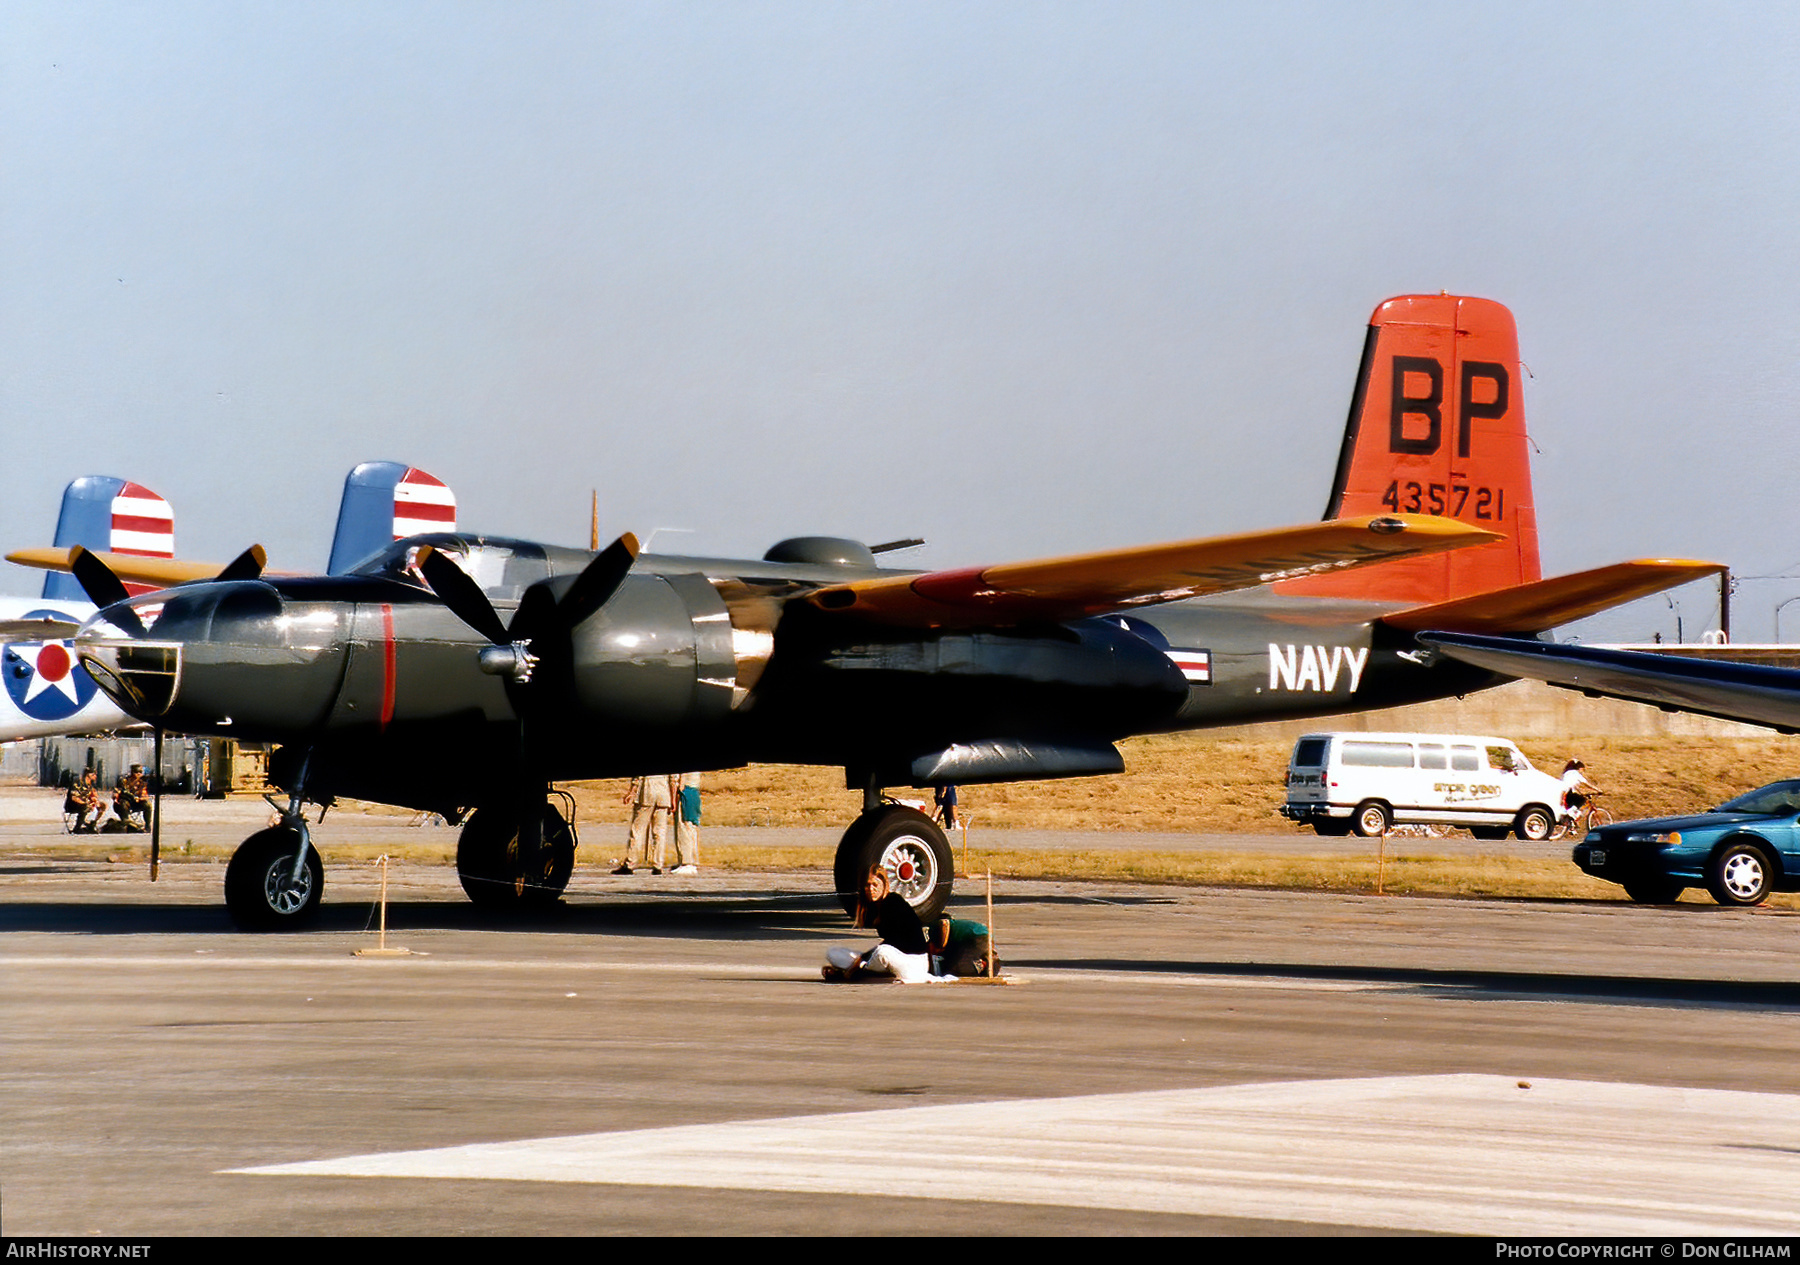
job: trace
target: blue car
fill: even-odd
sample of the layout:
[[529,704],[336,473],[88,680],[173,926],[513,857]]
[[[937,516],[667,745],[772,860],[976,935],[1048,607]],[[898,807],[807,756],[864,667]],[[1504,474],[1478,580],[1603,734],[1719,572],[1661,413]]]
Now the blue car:
[[1704,885],[1721,906],[1749,906],[1761,903],[1773,891],[1800,890],[1800,779],[1779,781],[1739,796],[1704,814],[1618,823],[1591,830],[1573,852],[1574,863],[1589,875],[1622,885],[1633,901],[1658,904],[1674,902],[1684,888]]

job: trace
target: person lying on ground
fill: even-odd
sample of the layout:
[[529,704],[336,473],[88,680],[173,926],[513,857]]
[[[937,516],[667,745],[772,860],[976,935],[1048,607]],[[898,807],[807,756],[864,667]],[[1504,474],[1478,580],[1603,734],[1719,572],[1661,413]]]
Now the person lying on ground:
[[992,955],[991,940],[987,926],[978,922],[944,916],[934,923],[928,936],[933,975],[951,977],[987,977],[991,966],[998,974],[998,959]]

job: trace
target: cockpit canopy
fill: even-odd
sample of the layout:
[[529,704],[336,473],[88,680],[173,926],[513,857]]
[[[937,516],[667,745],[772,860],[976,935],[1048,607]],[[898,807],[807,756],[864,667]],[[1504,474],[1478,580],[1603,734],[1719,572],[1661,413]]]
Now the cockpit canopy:
[[424,589],[429,589],[416,565],[420,549],[428,545],[451,558],[477,582],[491,601],[518,601],[528,586],[559,573],[542,545],[515,539],[444,533],[434,533],[404,538],[358,563],[347,574],[382,578]]

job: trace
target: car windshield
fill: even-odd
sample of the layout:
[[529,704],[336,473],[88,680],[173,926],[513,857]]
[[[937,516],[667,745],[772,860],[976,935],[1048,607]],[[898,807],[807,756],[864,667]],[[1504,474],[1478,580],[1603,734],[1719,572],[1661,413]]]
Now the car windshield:
[[1773,816],[1800,813],[1800,780],[1786,780],[1763,787],[1723,803],[1714,811],[1750,813]]

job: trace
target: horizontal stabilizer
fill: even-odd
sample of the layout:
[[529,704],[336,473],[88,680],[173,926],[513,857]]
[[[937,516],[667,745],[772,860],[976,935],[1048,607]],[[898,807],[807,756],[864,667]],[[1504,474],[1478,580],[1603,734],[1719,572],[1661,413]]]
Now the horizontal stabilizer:
[[1419,634],[1418,641],[1452,658],[1510,676],[1534,679],[1595,695],[1620,698],[1677,710],[1764,725],[1790,732],[1800,728],[1800,670],[1638,651],[1624,651],[1433,631]]
[[1486,633],[1535,633],[1584,618],[1624,603],[1724,571],[1724,565],[1690,560],[1650,559],[1626,562],[1409,609],[1382,617],[1383,624],[1407,631],[1441,629]]
[[1036,561],[859,580],[820,589],[807,599],[820,609],[884,624],[911,627],[983,627],[1087,617],[1140,606],[1235,590],[1387,560],[1491,543],[1497,534],[1449,519],[1414,515],[1380,515],[1336,520],[1262,532],[1194,540]]
[[[214,562],[200,562],[108,552],[90,551],[123,581],[146,584],[158,589],[195,581],[210,580],[218,576],[225,564]],[[24,566],[53,571],[70,571],[75,547],[66,548],[55,547],[25,549],[6,554],[7,560]]]

